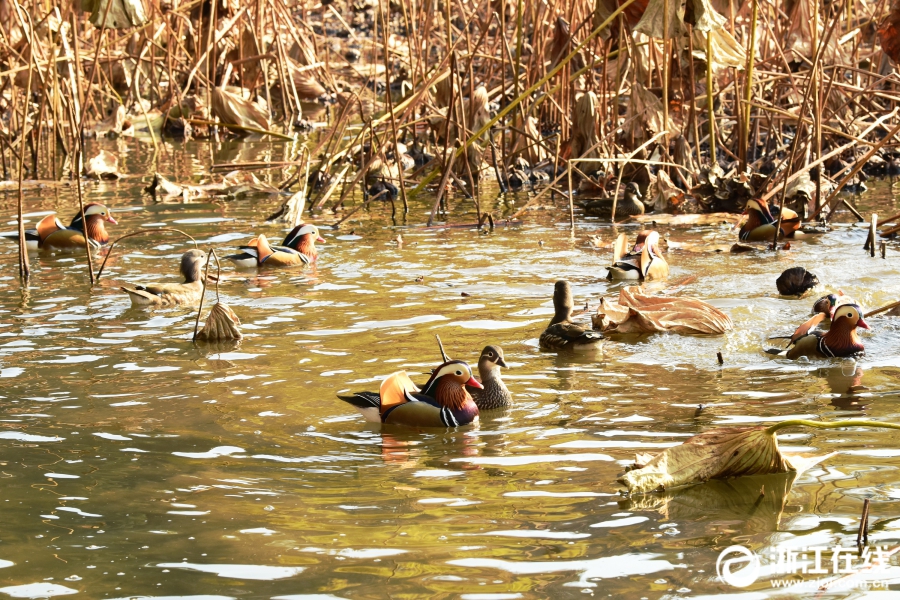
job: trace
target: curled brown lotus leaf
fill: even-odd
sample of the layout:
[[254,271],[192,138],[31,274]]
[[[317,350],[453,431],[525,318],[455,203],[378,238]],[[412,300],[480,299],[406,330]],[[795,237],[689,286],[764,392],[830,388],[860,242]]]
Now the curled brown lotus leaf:
[[651,296],[640,294],[640,287],[633,286],[622,288],[617,302],[602,298],[596,315],[591,315],[594,329],[609,333],[625,334],[630,333],[648,333],[667,332],[691,335],[719,335],[733,329],[733,322],[727,314],[699,299],[687,297]]
[[735,428],[722,428],[699,434],[687,440],[684,444],[670,448],[658,454],[641,468],[631,470],[618,480],[632,493],[644,493],[704,482],[713,479],[722,479],[741,476],[783,473],[793,471],[800,473],[834,454],[816,457],[786,456],[780,451],[775,433],[767,425]]
[[[661,39],[665,38],[672,39],[680,37],[684,32],[684,6],[682,2],[670,0],[650,0],[639,22],[634,27],[635,31],[643,33],[652,38]],[[668,35],[665,35],[665,11],[668,7]]]
[[[724,27],[707,32],[711,37],[713,71],[717,73],[722,69],[734,67],[743,70],[747,64],[746,51],[743,46],[739,44],[732,34]],[[707,33],[696,29],[692,31],[694,52],[693,56],[702,60],[707,60],[706,51],[706,39]],[[702,103],[703,99],[698,96],[698,101]]]
[[214,87],[211,94],[212,115],[216,117],[225,125],[234,125],[244,128],[269,129],[268,117],[261,107],[237,94],[219,87]]
[[89,177],[96,179],[117,179],[120,175],[118,169],[118,160],[117,156],[106,150],[101,150],[96,156],[91,159],[85,167],[85,174]]
[[685,197],[684,191],[676,186],[664,170],[660,170],[652,183],[648,192],[649,201],[652,202],[652,206],[655,211],[665,213],[672,213],[677,212],[679,207],[683,204]]
[[231,340],[242,340],[242,335],[239,327],[241,323],[239,319],[232,309],[219,301],[212,308],[207,318],[203,328],[198,334],[196,340],[211,342]]
[[537,118],[532,116],[527,116],[525,120],[523,129],[527,135],[521,135],[517,136],[515,145],[511,154],[514,156],[522,156],[528,161],[529,166],[533,166],[548,158],[549,154],[542,144],[539,143],[542,138],[539,128],[539,122]]
[[312,76],[307,73],[301,72],[295,72],[293,75],[293,83],[299,99],[304,100],[315,100],[326,94],[326,89]]
[[[142,0],[82,0],[81,6],[84,11],[91,13],[90,20],[95,27],[110,29],[122,29],[144,25],[148,20],[145,8]],[[110,7],[106,6],[111,2]]]
[[[590,91],[581,95],[576,101],[574,110],[573,125],[574,132],[571,144],[571,157],[576,158],[599,158],[599,148],[596,147],[600,140],[597,131],[597,111],[598,99],[594,92]],[[580,168],[585,171],[592,171],[596,170],[597,165],[586,164]]]

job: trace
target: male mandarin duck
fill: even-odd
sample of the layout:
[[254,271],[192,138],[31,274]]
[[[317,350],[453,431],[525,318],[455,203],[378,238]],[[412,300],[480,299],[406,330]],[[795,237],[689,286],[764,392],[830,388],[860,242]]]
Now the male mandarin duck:
[[285,238],[281,246],[271,246],[265,235],[261,235],[240,248],[244,251],[238,254],[226,256],[226,258],[233,261],[237,266],[248,268],[260,266],[284,266],[307,265],[317,260],[318,254],[315,243],[325,243],[316,226],[307,224],[295,227]]
[[483,389],[473,387],[469,391],[477,407],[481,410],[490,410],[502,408],[508,406],[512,403],[512,396],[502,379],[500,371],[501,367],[507,367],[502,348],[494,345],[488,345],[482,351],[478,364],[478,369]]
[[832,315],[837,307],[846,304],[858,304],[854,299],[846,295],[840,290],[836,293],[830,293],[818,299],[814,304],[811,314],[815,315],[820,313],[824,316],[826,320],[830,320]]
[[[25,230],[26,246],[28,250],[48,249],[57,250],[74,250],[83,249],[85,245],[84,235],[86,228],[91,247],[99,248],[109,242],[109,235],[105,227],[106,222],[117,224],[116,220],[112,217],[108,208],[102,204],[92,203],[85,206],[84,211],[87,227],[85,228],[80,211],[74,216],[68,228],[54,214],[48,215],[41,220],[34,229]],[[18,234],[10,234],[3,237],[18,240]]]
[[[748,200],[744,211],[747,215],[747,220],[740,229],[739,236],[740,241],[772,241],[778,219],[778,215],[773,215],[766,201],[760,198]],[[802,236],[801,225],[801,219],[797,213],[787,208],[782,208],[784,215],[782,219],[780,237],[795,238]]]
[[198,249],[187,251],[182,257],[180,269],[185,281],[181,283],[167,283],[138,286],[131,288],[121,286],[122,290],[129,294],[133,305],[169,306],[174,305],[193,305],[198,303],[201,297],[203,288],[202,279],[202,269],[205,262],[205,253]]
[[555,285],[553,300],[555,313],[549,325],[541,335],[539,339],[539,344],[541,349],[554,351],[565,350],[586,351],[598,348],[602,343],[604,339],[603,335],[571,322],[571,315],[574,304],[569,283],[564,280],[558,280]]
[[[623,197],[616,204],[616,210],[615,219],[623,219],[631,216],[642,215],[645,211],[645,207],[641,200],[642,196],[638,185],[634,182],[630,182],[625,185]],[[584,203],[583,207],[586,214],[600,217],[609,218],[612,214],[613,202],[613,198],[602,198]]]
[[669,268],[659,247],[659,232],[648,230],[644,230],[638,233],[635,245],[630,252],[626,252],[627,240],[625,233],[619,234],[614,247],[614,263],[608,270],[607,280],[655,280],[664,279],[668,276]]
[[838,304],[831,314],[831,324],[828,330],[824,332],[813,328],[825,319],[825,315],[820,312],[798,328],[791,338],[789,348],[782,352],[777,352],[778,356],[794,359],[804,356],[812,358],[850,357],[864,353],[864,347],[856,332],[857,328],[870,329],[863,318],[861,308],[856,303]]
[[405,371],[393,373],[382,382],[379,392],[357,392],[351,395],[337,395],[341,399],[353,405],[369,422],[410,426],[442,428],[462,426],[477,422],[479,417],[479,410],[465,386],[481,389],[482,385],[475,380],[468,364],[459,360],[450,360],[440,365],[432,374],[429,380],[421,390],[414,384]]

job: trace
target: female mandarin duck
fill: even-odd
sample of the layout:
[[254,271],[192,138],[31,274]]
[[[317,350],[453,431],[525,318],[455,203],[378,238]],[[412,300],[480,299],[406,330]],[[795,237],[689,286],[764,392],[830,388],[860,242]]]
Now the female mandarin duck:
[[[766,201],[760,198],[748,200],[744,211],[747,215],[747,220],[740,229],[739,236],[740,241],[769,241],[773,239],[778,217],[773,215]],[[802,237],[803,233],[799,231],[801,226],[801,219],[797,213],[787,208],[782,208],[784,215],[782,219],[780,237],[794,238]]]
[[[80,211],[74,216],[69,226],[65,227],[55,214],[48,215],[39,222],[35,229],[25,230],[26,246],[28,250],[48,249],[57,250],[74,250],[83,249],[85,245],[84,235],[86,229],[91,247],[99,248],[109,242],[109,235],[105,227],[106,222],[117,224],[116,220],[112,217],[108,208],[102,204],[92,203],[84,207],[85,220],[87,227],[83,224]],[[4,237],[18,240],[18,234],[12,234]]]
[[475,380],[467,363],[457,360],[451,360],[439,365],[421,391],[403,370],[389,376],[382,382],[379,392],[358,392],[351,395],[338,395],[339,398],[353,405],[369,422],[410,426],[443,428],[467,425],[478,421],[479,410],[465,386],[481,389],[482,385]]
[[509,406],[512,402],[512,396],[501,377],[500,369],[507,366],[505,362],[502,348],[498,346],[488,345],[482,351],[478,364],[478,369],[483,389],[474,387],[469,390],[477,407],[481,410],[492,410]]
[[608,270],[607,280],[655,280],[664,279],[668,276],[669,268],[659,247],[659,235],[657,231],[644,230],[638,233],[635,245],[630,252],[626,252],[627,240],[625,233],[619,234],[614,247],[614,263]]
[[[624,219],[631,216],[642,215],[645,211],[645,207],[641,200],[642,196],[639,188],[637,184],[632,181],[625,185],[623,198],[616,203],[615,219]],[[586,214],[600,217],[609,218],[612,214],[613,206],[613,202],[612,198],[602,198],[582,204]]]
[[202,279],[202,269],[205,262],[205,253],[198,249],[187,251],[182,257],[180,269],[185,281],[181,283],[167,283],[136,286],[132,288],[122,287],[121,289],[129,294],[133,305],[169,306],[174,305],[193,305],[198,303],[201,297],[203,288]]
[[864,353],[864,347],[856,332],[857,328],[869,329],[868,324],[863,320],[861,308],[856,303],[838,304],[833,310],[830,328],[825,332],[813,328],[825,318],[824,313],[819,313],[798,328],[792,337],[789,348],[777,354],[793,360],[802,356],[813,358],[850,357]]
[[553,301],[555,312],[554,317],[539,339],[539,344],[541,349],[554,351],[563,350],[583,351],[596,349],[601,345],[604,339],[602,334],[585,328],[571,321],[571,315],[574,304],[569,283],[564,280],[558,280],[555,285]]
[[241,248],[243,252],[239,254],[225,256],[239,267],[278,266],[308,265],[317,260],[318,254],[315,243],[325,243],[316,226],[307,224],[295,227],[285,238],[281,246],[271,246],[264,235],[260,235]]

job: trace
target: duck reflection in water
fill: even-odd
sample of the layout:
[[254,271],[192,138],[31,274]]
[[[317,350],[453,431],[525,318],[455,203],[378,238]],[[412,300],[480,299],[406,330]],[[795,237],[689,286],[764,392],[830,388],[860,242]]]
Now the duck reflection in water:
[[[433,454],[426,448],[432,444],[439,444],[443,450],[449,455],[468,457],[476,457],[480,455],[479,438],[460,431],[450,432],[435,439],[423,439],[421,433],[410,431],[400,427],[396,427],[396,431],[384,431],[388,426],[381,426],[381,457],[385,463],[402,469],[421,468],[447,469],[446,464],[441,460],[421,462],[421,457]],[[480,469],[479,465],[461,461],[457,466],[463,470],[475,470]]]
[[838,410],[853,411],[863,411],[867,409],[871,399],[869,395],[864,396],[860,394],[868,389],[860,383],[864,372],[855,360],[849,359],[843,361],[841,365],[819,369],[816,374],[824,378],[833,396],[830,403]]

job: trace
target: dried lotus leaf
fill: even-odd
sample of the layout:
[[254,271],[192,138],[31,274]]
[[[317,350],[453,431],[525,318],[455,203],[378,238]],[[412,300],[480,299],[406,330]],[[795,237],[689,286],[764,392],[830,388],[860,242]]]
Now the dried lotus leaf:
[[242,335],[239,328],[241,323],[239,319],[232,309],[223,303],[219,302],[214,305],[209,314],[202,330],[197,335],[197,340],[212,342],[230,340],[242,340]]
[[212,114],[220,120],[225,126],[234,125],[244,128],[251,128],[267,130],[269,126],[268,121],[268,115],[256,104],[244,98],[240,95],[215,86],[211,93]]
[[630,333],[648,333],[667,332],[688,335],[719,335],[733,329],[733,322],[727,314],[699,299],[688,297],[654,296],[641,295],[639,287],[626,287],[621,290],[618,301],[613,301],[603,298],[597,312],[592,319],[594,328],[609,333],[625,334]]
[[91,159],[85,167],[85,174],[89,177],[96,179],[117,179],[120,175],[118,171],[118,158],[113,154],[105,150],[101,150],[95,157]]
[[629,471],[619,481],[626,485],[630,493],[643,493],[704,482],[709,480],[752,475],[784,473],[792,471],[800,473],[836,453],[817,457],[785,456],[780,451],[775,433],[766,426],[717,429],[694,436],[681,445],[666,449],[640,468]]

